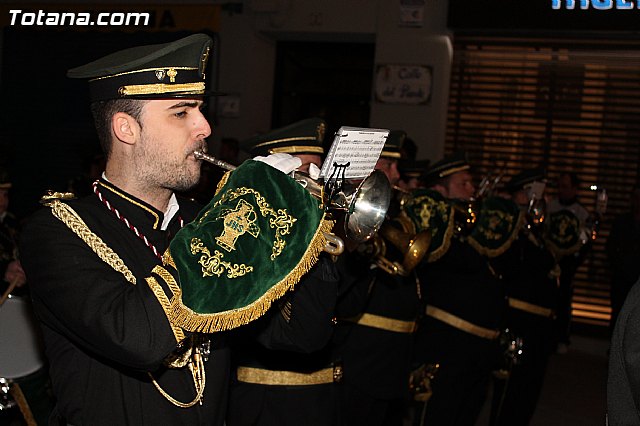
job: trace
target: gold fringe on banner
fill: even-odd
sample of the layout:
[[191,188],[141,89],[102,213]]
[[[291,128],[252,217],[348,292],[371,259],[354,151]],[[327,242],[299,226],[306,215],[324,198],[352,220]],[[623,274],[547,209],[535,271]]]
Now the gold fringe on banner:
[[455,226],[455,216],[453,210],[450,211],[449,218],[443,239],[443,243],[441,246],[429,253],[427,259],[428,263],[434,262],[441,258],[448,250],[450,246],[450,242],[454,232]]
[[562,248],[555,244],[552,240],[548,238],[544,238],[545,243],[551,252],[553,253],[557,260],[561,260],[563,257],[575,254],[577,252],[582,248],[583,244],[580,240],[572,246],[568,248]]
[[525,223],[524,218],[524,213],[520,211],[517,221],[516,225],[513,230],[511,234],[505,242],[499,247],[492,249],[482,246],[479,242],[472,237],[469,237],[467,240],[470,246],[471,246],[482,255],[489,257],[494,257],[498,256],[502,254],[507,250],[508,250],[513,242],[518,236],[520,230]]
[[172,275],[163,267],[158,266],[152,271],[166,281],[174,294],[171,300],[171,308],[168,316],[171,323],[188,331],[195,332],[210,333],[232,329],[249,323],[265,314],[274,302],[293,289],[303,276],[308,273],[315,264],[326,243],[325,233],[331,232],[334,222],[330,220],[322,220],[306,251],[296,266],[279,282],[275,284],[264,294],[255,301],[248,305],[243,307],[217,313],[203,314],[195,312],[182,303],[182,292]]

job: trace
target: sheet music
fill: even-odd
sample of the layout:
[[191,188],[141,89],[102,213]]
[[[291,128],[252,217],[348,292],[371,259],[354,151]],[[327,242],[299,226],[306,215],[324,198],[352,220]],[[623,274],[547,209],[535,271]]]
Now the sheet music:
[[332,144],[321,170],[320,177],[327,179],[333,174],[335,162],[340,165],[350,163],[345,172],[345,178],[350,179],[367,177],[373,171],[390,131],[386,129],[360,128],[343,126],[338,131]]

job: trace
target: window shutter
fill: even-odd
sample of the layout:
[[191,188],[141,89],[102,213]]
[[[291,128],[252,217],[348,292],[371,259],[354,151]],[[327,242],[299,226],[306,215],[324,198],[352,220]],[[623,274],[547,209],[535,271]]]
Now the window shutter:
[[[522,169],[544,166],[552,182],[563,171],[576,172],[582,181],[578,200],[591,212],[595,212],[595,191],[589,189],[593,186],[606,188],[609,198],[606,214],[588,257],[577,272],[574,283],[573,311],[574,321],[607,326],[610,316],[610,276],[604,247],[614,215],[629,211],[630,192],[639,182],[640,146],[640,43],[618,41],[605,43],[597,40],[507,39],[466,35],[455,37],[445,149],[447,153],[462,149],[467,150],[479,178],[490,173],[494,176],[500,171],[504,174],[504,181]],[[548,194],[555,197],[555,188],[549,188]]]

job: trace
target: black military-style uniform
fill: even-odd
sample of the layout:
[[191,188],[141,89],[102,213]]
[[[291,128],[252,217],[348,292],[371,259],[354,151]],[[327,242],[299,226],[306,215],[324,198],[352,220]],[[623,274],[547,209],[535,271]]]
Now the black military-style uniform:
[[332,320],[334,314],[339,278],[333,262],[322,255],[316,266],[304,277],[291,294],[284,298],[263,318],[234,332],[232,349],[234,370],[232,377],[227,424],[231,426],[259,425],[263,426],[308,425],[328,426],[337,424],[337,387],[334,381],[340,378],[334,374],[331,350],[329,343],[334,327]]
[[341,407],[343,425],[401,425],[408,397],[411,355],[413,347],[413,334],[419,311],[419,294],[415,278],[389,274],[352,255],[345,257],[342,272],[343,280],[353,280],[352,284],[344,286],[349,289],[338,301],[338,326],[334,340],[336,357],[342,361],[343,373]]
[[416,421],[424,420],[424,425],[473,425],[483,405],[491,375],[499,360],[498,333],[503,324],[505,308],[505,289],[500,272],[492,260],[480,254],[462,238],[452,237],[448,251],[439,260],[425,265],[418,270],[426,305],[426,314],[420,322],[416,335],[415,364],[439,364],[439,369],[432,383],[432,395],[427,404],[425,412],[416,413]]
[[[210,359],[205,363],[207,384],[201,403],[189,408],[179,408],[168,401],[154,386],[147,372],[151,372],[161,387],[177,401],[188,402],[196,397],[192,376],[188,369],[166,369],[162,360],[176,348],[176,339],[161,305],[145,281],[153,267],[161,263],[150,248],[94,194],[68,203],[92,231],[118,255],[135,276],[136,284],[132,284],[119,272],[99,258],[97,254],[47,208],[36,213],[29,220],[21,236],[20,248],[23,265],[29,280],[35,312],[41,321],[54,391],[58,398],[58,421],[76,425],[155,425],[164,424],[223,425],[226,404],[229,361],[229,352],[224,343],[222,334],[212,335]],[[186,223],[195,217],[198,207],[187,201],[179,201],[180,210],[172,219],[166,231],[160,230],[163,214],[147,204],[101,179],[98,187],[104,198],[162,253],[168,246],[170,238],[179,230],[181,220]]]
[[[259,425],[264,426],[308,425],[328,426],[336,424],[336,389],[339,372],[337,365],[335,375],[330,343],[334,327],[334,315],[339,282],[339,276],[333,261],[321,253],[316,265],[303,277],[294,290],[277,302],[264,317],[232,333],[232,352],[233,368],[227,424],[231,426]],[[318,156],[322,154],[326,123],[322,118],[310,117],[244,140],[239,144],[253,156],[266,156],[276,153]]]
[[492,423],[498,425],[528,425],[533,415],[540,393],[549,357],[553,351],[555,346],[553,331],[554,309],[557,303],[558,290],[557,279],[559,272],[555,258],[545,246],[541,238],[534,236],[527,228],[523,228],[509,250],[499,259],[504,265],[508,299],[507,326],[513,335],[523,339],[523,352],[516,364],[512,366],[509,377],[495,380],[492,413]]

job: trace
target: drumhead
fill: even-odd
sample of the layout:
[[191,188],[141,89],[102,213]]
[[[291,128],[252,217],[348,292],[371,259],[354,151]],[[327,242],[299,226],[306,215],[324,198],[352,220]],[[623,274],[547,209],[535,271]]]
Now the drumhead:
[[10,296],[0,308],[0,377],[15,379],[34,373],[44,365],[44,356],[38,327],[29,302],[20,297]]

